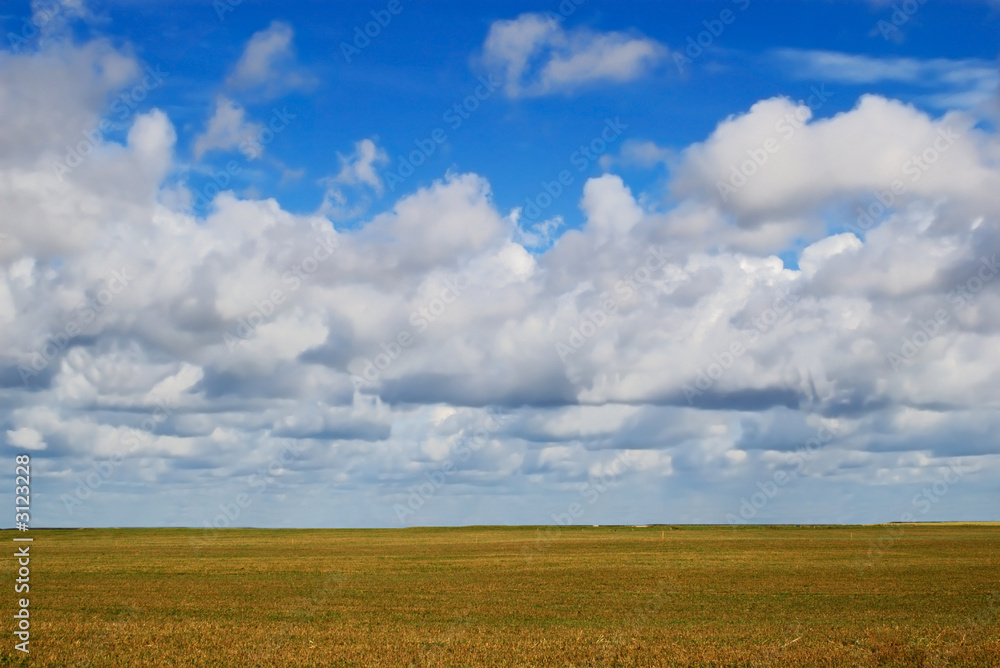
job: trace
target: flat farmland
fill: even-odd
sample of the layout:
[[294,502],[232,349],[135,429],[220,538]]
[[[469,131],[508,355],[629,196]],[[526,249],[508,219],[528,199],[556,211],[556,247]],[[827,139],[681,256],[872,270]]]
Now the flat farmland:
[[993,666],[1000,664],[1000,526],[987,524],[824,526],[481,527],[384,530],[128,529],[32,530],[30,587],[31,653],[27,659],[13,648],[15,558],[9,555],[3,574],[5,632],[0,665],[77,666]]

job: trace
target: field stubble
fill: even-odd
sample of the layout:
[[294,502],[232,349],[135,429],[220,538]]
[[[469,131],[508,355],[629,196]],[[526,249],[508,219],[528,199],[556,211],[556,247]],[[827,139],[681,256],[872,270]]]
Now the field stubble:
[[[787,666],[991,666],[1000,664],[1000,597],[997,593],[1000,527],[993,525],[912,525],[896,528],[886,542],[887,527],[563,527],[553,535],[550,528],[520,527],[378,530],[227,530],[208,535],[198,529],[33,530],[31,597],[31,657],[26,661],[13,648],[12,634],[0,649],[0,666],[30,663],[39,666]],[[3,568],[3,608],[9,629],[15,604],[12,568]]]

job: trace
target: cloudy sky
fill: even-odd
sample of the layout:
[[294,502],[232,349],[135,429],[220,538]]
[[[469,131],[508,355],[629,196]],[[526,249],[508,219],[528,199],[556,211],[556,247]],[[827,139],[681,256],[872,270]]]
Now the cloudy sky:
[[13,456],[32,455],[32,526],[399,526],[509,523],[856,522],[1000,518],[1000,165],[998,71],[1000,4],[989,2],[600,2],[596,0],[486,3],[39,0],[2,4],[0,59],[0,438],[11,466],[2,497],[13,504]]

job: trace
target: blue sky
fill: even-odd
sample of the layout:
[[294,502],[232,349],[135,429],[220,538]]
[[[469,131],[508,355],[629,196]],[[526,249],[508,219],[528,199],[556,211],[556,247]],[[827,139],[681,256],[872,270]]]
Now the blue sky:
[[[314,212],[323,199],[322,178],[338,170],[337,154],[350,154],[359,136],[375,138],[393,160],[381,168],[385,174],[437,128],[446,129],[447,141],[405,183],[374,199],[366,213],[392,207],[393,197],[426,186],[448,169],[487,175],[501,208],[520,206],[565,166],[576,147],[590,142],[606,117],[620,117],[629,127],[620,140],[648,140],[674,152],[707,136],[720,119],[743,112],[760,99],[777,96],[804,101],[813,87],[823,85],[833,93],[815,112],[825,118],[853,107],[861,93],[880,91],[939,115],[943,109],[926,101],[936,91],[921,79],[852,82],[850,62],[832,72],[810,71],[816,52],[837,52],[887,59],[934,59],[995,61],[998,9],[987,3],[929,3],[884,38],[878,21],[892,25],[892,5],[862,3],[782,2],[629,3],[626,7],[586,0],[564,17],[559,4],[504,3],[496,6],[469,7],[467,3],[399,3],[400,12],[361,50],[353,51],[356,33],[386,8],[376,3],[290,3],[282,8],[246,1],[232,7],[207,3],[89,3],[88,8],[101,19],[89,28],[77,27],[81,35],[109,37],[131,46],[142,63],[161,67],[169,76],[142,106],[167,109],[178,131],[179,158],[191,147],[217,95],[227,94],[246,109],[248,119],[267,120],[275,107],[288,108],[296,118],[267,148],[268,159],[240,176],[235,187],[279,198],[288,210]],[[483,41],[492,23],[530,13],[550,12],[566,31],[620,32],[656,41],[675,50],[630,86],[582,82],[545,96],[513,100],[502,94],[490,94],[456,130],[444,114],[471,95],[489,69],[482,64]],[[249,38],[276,23],[292,31],[287,60],[276,62],[272,74],[278,78],[295,73],[310,82],[290,87],[279,98],[253,91],[244,96],[225,84]],[[550,209],[574,225],[582,223],[575,203],[585,178],[602,172],[594,163],[578,175],[572,196],[561,197]],[[221,150],[191,166],[196,170],[220,169],[234,156]],[[665,174],[642,169],[629,174],[642,188],[661,186]],[[723,28],[703,52],[685,50],[713,25]],[[7,20],[11,28],[31,12],[26,3]],[[733,23],[721,24],[719,14],[732,11]]]
[[[0,437],[35,458],[36,524],[203,526],[207,523],[266,526],[395,526],[419,524],[549,523],[580,501],[579,522],[892,521],[909,512],[921,519],[996,519],[997,395],[989,374],[1000,363],[998,301],[992,270],[997,243],[999,5],[995,2],[505,2],[157,2],[55,0],[4,4],[0,58],[0,272]],[[801,449],[824,434],[815,453]]]

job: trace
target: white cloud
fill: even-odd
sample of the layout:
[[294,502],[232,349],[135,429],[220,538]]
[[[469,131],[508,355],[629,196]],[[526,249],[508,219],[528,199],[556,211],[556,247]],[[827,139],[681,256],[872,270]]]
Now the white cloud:
[[246,119],[246,111],[242,106],[220,94],[216,100],[214,112],[204,132],[195,139],[194,152],[196,159],[200,159],[205,153],[213,149],[231,150],[241,146],[246,156],[252,159],[259,157],[259,143],[254,141],[263,128],[262,124],[251,122]]
[[[971,128],[967,114],[928,115],[897,101],[869,96],[848,111],[818,121],[786,99],[762,100],[679,153],[670,208],[663,211],[619,176],[605,175],[581,182],[582,222],[533,255],[520,244],[515,217],[497,209],[488,180],[474,173],[451,174],[390,204],[385,212],[340,228],[324,216],[293,214],[274,199],[241,199],[223,192],[205,217],[196,217],[164,196],[176,171],[173,124],[162,110],[136,116],[123,143],[101,141],[87,163],[59,180],[50,169],[70,137],[93,126],[104,98],[138,69],[132,57],[102,44],[16,57],[0,53],[0,91],[17,89],[0,107],[0,181],[3,242],[0,246],[0,427],[13,447],[45,447],[46,486],[39,510],[67,522],[201,523],[222,498],[247,491],[245,480],[293,443],[300,449],[267,493],[284,493],[293,508],[254,502],[246,522],[273,526],[292,513],[304,524],[394,525],[393,503],[489,423],[486,407],[509,407],[513,416],[457,467],[449,488],[425,506],[449,522],[546,521],[547,502],[587,481],[588,472],[606,472],[617,451],[643,451],[619,482],[631,506],[668,488],[671,508],[695,493],[712,498],[676,520],[721,522],[737,500],[811,438],[821,421],[836,425],[838,437],[806,467],[807,484],[786,487],[768,519],[801,519],[799,500],[840,481],[865,500],[926,478],[951,456],[974,458],[987,482],[998,473],[1000,276],[985,281],[983,259],[1000,252],[996,135]],[[865,235],[843,233],[855,206],[866,203],[951,124],[960,136]],[[71,518],[57,500],[97,458],[125,453],[113,481]],[[715,182],[774,135],[781,147],[727,202],[719,200]],[[375,189],[379,149],[363,139],[336,169],[343,184]],[[895,372],[886,360],[943,308],[947,324]],[[332,483],[346,494],[336,516],[322,514]],[[52,80],[66,82],[56,105],[19,103],[46,99]],[[804,116],[788,138],[774,128],[788,114]],[[146,498],[118,488],[117,482],[150,482]],[[798,270],[778,258],[794,242],[800,249]],[[988,498],[989,488],[969,476],[970,499]],[[359,386],[353,378],[370,368],[379,372]],[[610,509],[594,523],[622,517]],[[95,75],[103,61],[118,69]],[[956,305],[959,286],[970,296]],[[562,359],[557,345],[573,345]]]
[[864,96],[854,109],[826,119],[811,120],[811,109],[782,97],[756,102],[747,113],[724,120],[706,141],[690,146],[683,153],[672,188],[678,196],[699,194],[718,203],[720,208],[738,215],[738,224],[749,229],[769,223],[783,227],[792,237],[811,221],[796,214],[805,211],[817,211],[836,202],[868,206],[878,193],[888,191],[898,182],[900,191],[892,198],[904,201],[933,200],[962,192],[961,205],[971,211],[995,211],[987,191],[1000,185],[981,132],[972,129],[973,119],[958,112],[934,120],[909,105],[875,96]]
[[820,81],[832,84],[861,85],[887,83],[898,83],[932,91],[921,93],[921,100],[939,109],[976,109],[995,98],[1000,80],[1000,70],[995,62],[976,59],[947,59],[943,58],[921,59],[909,57],[879,57],[830,51],[791,49],[778,49],[769,54],[770,59],[780,68],[795,78],[808,81]]
[[[38,43],[41,47],[46,47],[72,39],[72,32],[73,24],[78,21],[84,21],[91,24],[97,21],[96,17],[83,0],[32,0],[31,4],[32,14],[32,25],[36,26],[39,32]],[[13,44],[20,44],[12,40]]]
[[663,45],[649,38],[618,32],[597,32],[584,28],[566,30],[555,20],[542,14],[527,13],[511,20],[498,20],[492,24],[483,46],[483,63],[503,79],[505,92],[509,97],[532,96],[569,91],[586,84],[598,82],[626,82],[640,78],[665,57],[668,51]]
[[47,446],[41,434],[32,428],[24,427],[14,430],[8,430],[6,433],[8,442],[10,446],[27,450],[36,451],[44,450]]
[[[102,113],[111,94],[135,81],[141,71],[138,62],[101,40],[74,47],[62,44],[28,55],[13,55],[0,51],[0,124],[5,130],[0,135],[0,199],[6,207],[1,230],[8,236],[0,246],[0,262],[14,263],[47,259],[102,242],[113,220],[132,221],[141,231],[150,221],[135,217],[157,196],[165,171],[172,168],[175,131],[166,115],[156,110],[132,116],[124,144],[108,140],[98,131]],[[68,154],[67,147],[85,143],[90,150],[87,156]],[[94,276],[79,277],[89,282]]]
[[600,158],[600,164],[606,169],[618,164],[625,166],[635,166],[648,169],[660,165],[665,165],[673,156],[673,152],[666,148],[660,147],[655,142],[630,139],[626,139],[617,156],[605,155]]
[[805,277],[812,279],[820,267],[827,263],[830,258],[841,253],[860,250],[863,246],[861,241],[853,234],[848,232],[827,237],[808,246],[801,252],[798,264]]
[[380,166],[388,163],[389,159],[385,151],[371,139],[366,138],[355,143],[354,151],[349,155],[337,154],[341,167],[337,174],[322,181],[326,186],[326,191],[319,211],[336,219],[352,218],[363,213],[369,203],[363,196],[353,198],[354,202],[353,206],[348,206],[349,197],[344,193],[345,186],[366,186],[380,196],[384,190],[384,185],[377,171]]
[[313,76],[301,70],[297,62],[293,43],[294,33],[292,26],[282,21],[274,21],[265,29],[257,32],[249,39],[239,60],[227,80],[227,84],[235,90],[265,99],[273,98],[293,90],[310,88],[317,82]]
[[[0,113],[9,132],[0,133],[0,163],[21,164],[27,161],[50,161],[64,158],[57,152],[68,144],[75,144],[84,139],[84,134],[97,128],[107,100],[112,92],[116,92],[139,77],[141,69],[135,60],[116,50],[107,41],[99,40],[76,47],[59,44],[34,54],[14,54],[0,50]],[[66,99],[74,101],[73,105],[63,104]],[[36,85],[39,80],[45,80],[47,85]]]
[[355,150],[353,154],[346,156],[338,154],[342,167],[335,179],[341,182],[351,184],[364,183],[381,194],[383,187],[382,182],[376,171],[377,167],[388,162],[388,155],[370,139],[363,139],[355,144]]

